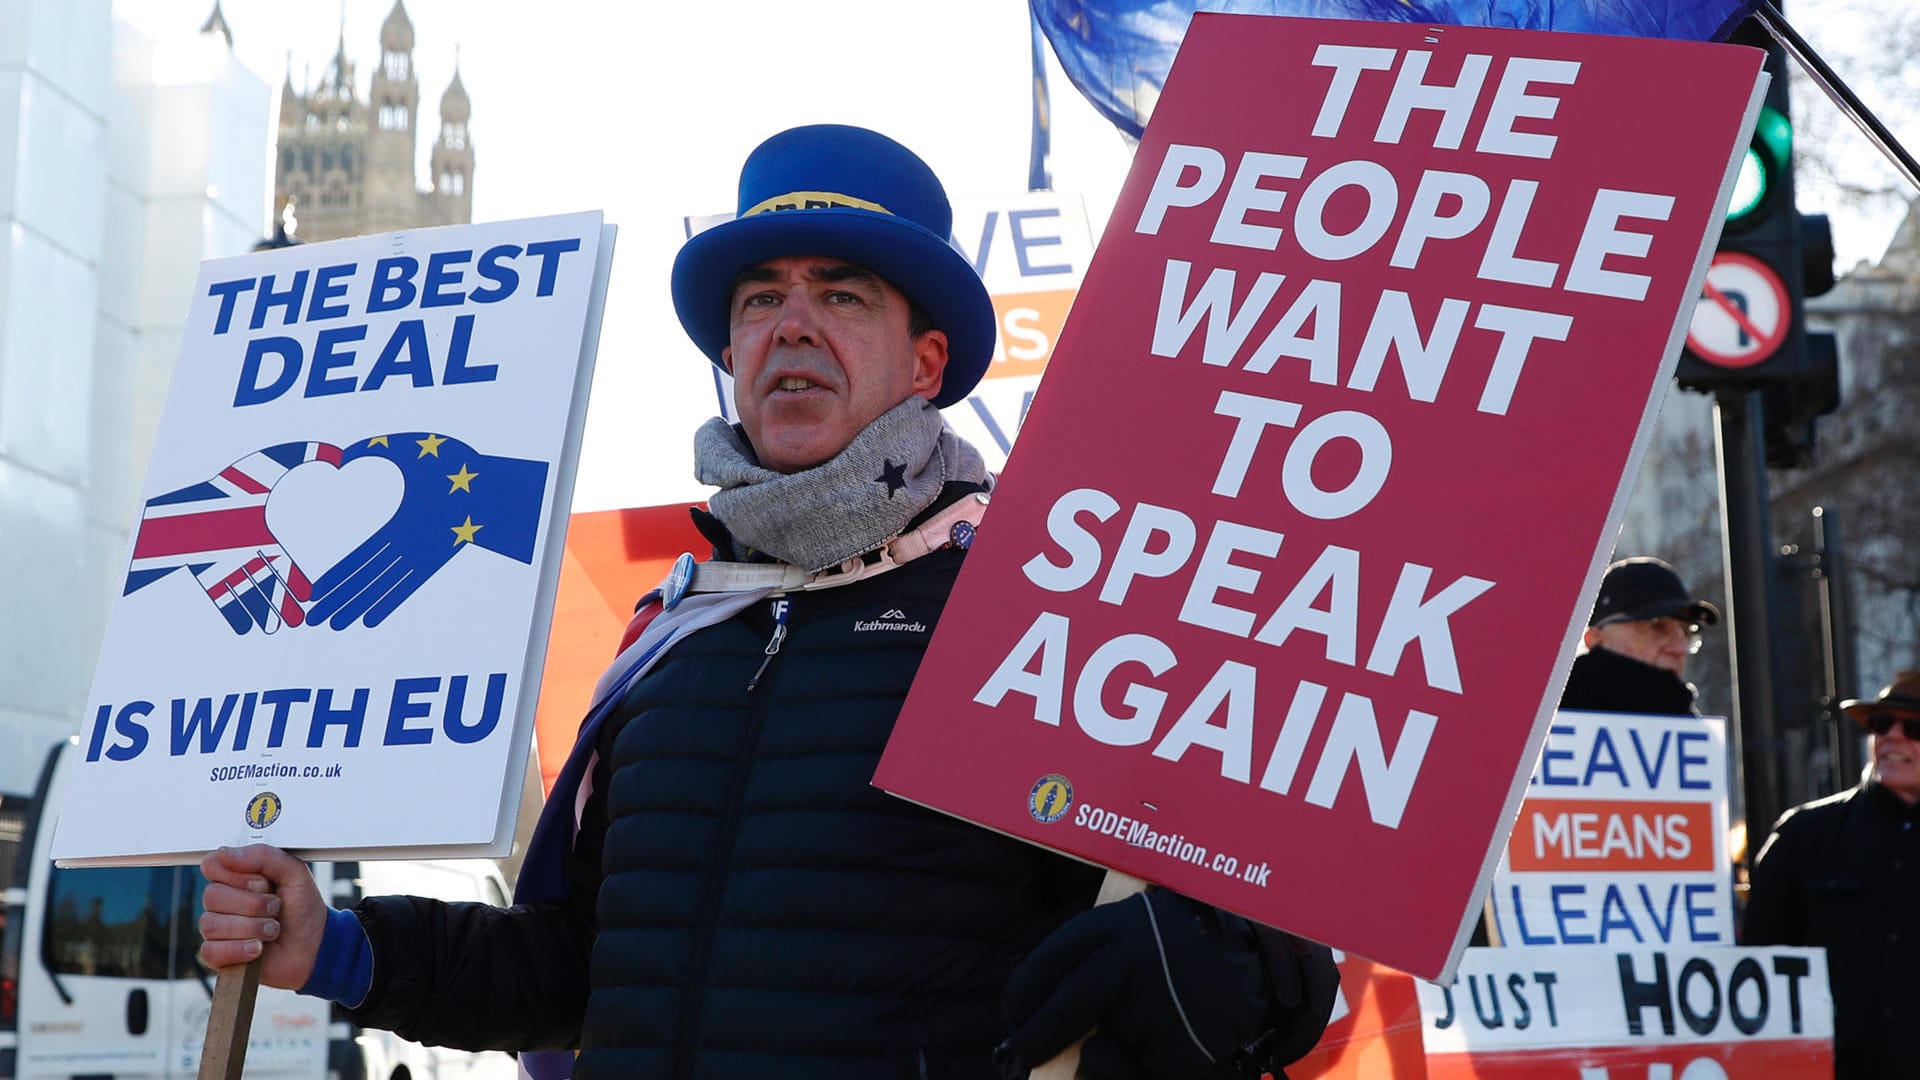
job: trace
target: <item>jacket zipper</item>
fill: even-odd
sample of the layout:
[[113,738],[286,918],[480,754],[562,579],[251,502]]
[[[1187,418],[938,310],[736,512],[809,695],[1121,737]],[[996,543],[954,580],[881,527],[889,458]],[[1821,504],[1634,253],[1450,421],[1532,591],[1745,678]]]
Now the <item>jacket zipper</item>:
[[775,623],[771,637],[764,650],[764,658],[760,666],[747,683],[746,689],[750,694],[754,691],[774,658],[778,653],[787,633],[788,618],[791,607],[791,601],[785,598],[773,600]]
[[[728,798],[718,832],[715,863],[708,874],[696,917],[699,930],[692,952],[686,996],[674,1050],[674,1076],[690,1079],[695,1076],[695,1051],[713,947],[719,929],[717,915],[724,886],[730,874],[732,853],[754,760],[771,702],[766,698],[757,698],[753,702],[728,789]],[[749,694],[758,685],[786,637],[791,600],[783,597],[773,601],[775,626],[761,665],[747,685]]]

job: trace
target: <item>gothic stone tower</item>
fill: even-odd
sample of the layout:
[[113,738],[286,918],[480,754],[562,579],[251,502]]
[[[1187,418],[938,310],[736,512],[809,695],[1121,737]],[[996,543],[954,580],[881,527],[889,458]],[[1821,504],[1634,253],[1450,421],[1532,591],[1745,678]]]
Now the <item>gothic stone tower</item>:
[[356,94],[354,65],[347,54],[344,30],[336,53],[318,84],[303,95],[293,87],[290,70],[282,88],[275,186],[277,208],[292,202],[300,240],[314,241],[415,227],[471,222],[474,151],[469,131],[470,103],[457,69],[441,101],[441,129],[432,151],[431,189],[418,188],[414,169],[420,85],[413,65],[414,29],[402,0],[396,0],[380,31],[380,53],[365,102]]
[[471,222],[474,151],[469,131],[470,103],[460,78],[456,53],[455,74],[442,98],[440,131],[431,153],[431,169],[434,188],[432,198],[436,201],[441,219],[450,222]]

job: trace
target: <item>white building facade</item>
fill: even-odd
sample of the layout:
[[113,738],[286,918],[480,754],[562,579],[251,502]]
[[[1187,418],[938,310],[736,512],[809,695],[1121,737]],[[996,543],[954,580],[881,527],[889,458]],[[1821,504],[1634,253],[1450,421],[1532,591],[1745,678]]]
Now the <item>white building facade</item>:
[[267,231],[272,88],[236,60],[217,12],[206,29],[150,40],[113,17],[109,0],[0,0],[0,614],[0,792],[30,792],[48,745],[77,732],[107,614],[119,590],[148,457],[201,259],[246,252]]

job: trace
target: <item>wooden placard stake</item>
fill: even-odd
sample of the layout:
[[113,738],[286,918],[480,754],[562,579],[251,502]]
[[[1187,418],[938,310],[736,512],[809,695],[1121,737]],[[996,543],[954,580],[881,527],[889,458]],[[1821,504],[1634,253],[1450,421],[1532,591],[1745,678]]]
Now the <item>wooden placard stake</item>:
[[257,958],[245,964],[219,969],[213,996],[198,1074],[199,1080],[240,1080],[244,1071],[246,1052],[264,960]]

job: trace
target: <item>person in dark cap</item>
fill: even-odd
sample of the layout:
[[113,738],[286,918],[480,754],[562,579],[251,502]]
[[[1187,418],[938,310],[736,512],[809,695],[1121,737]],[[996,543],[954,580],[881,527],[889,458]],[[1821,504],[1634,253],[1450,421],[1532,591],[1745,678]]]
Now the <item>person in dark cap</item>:
[[442,1045],[519,1050],[532,1076],[861,1080],[987,1080],[1022,1074],[1085,1035],[1080,1076],[1155,1079],[1256,1076],[1305,1055],[1325,1028],[1338,978],[1327,950],[1161,889],[1092,909],[1099,870],[879,792],[869,783],[980,517],[990,480],[980,456],[944,423],[939,409],[964,401],[992,359],[997,320],[980,276],[950,243],[951,205],[932,170],[893,139],[858,128],[822,124],[778,133],[755,149],[741,171],[737,217],[686,242],[671,274],[677,316],[705,358],[733,375],[739,424],[713,418],[696,434],[696,476],[718,489],[696,520],[715,547],[712,562],[683,561],[643,606],[545,806],[510,910],[390,896],[331,912],[301,863],[271,846],[223,849],[206,857],[202,957],[216,967],[262,958],[264,982],[340,1001],[356,1022]]
[[[1559,703],[1559,709],[1649,715],[1698,715],[1695,689],[1683,679],[1686,660],[1700,647],[1700,628],[1718,623],[1719,611],[1709,602],[1692,597],[1678,573],[1669,564],[1656,558],[1636,556],[1609,564]],[[1491,906],[1474,930],[1469,944],[1488,945],[1496,928]]]
[[1636,557],[1609,565],[1560,702],[1561,709],[1646,714],[1681,715],[1697,714],[1695,689],[1684,679],[1686,661],[1700,648],[1702,628],[1719,622],[1719,612],[1712,603],[1693,597],[1674,568],[1658,558]]
[[1869,736],[1869,765],[1861,785],[1789,810],[1780,817],[1755,862],[1741,936],[1742,944],[1825,947],[1834,1007],[1835,1075],[1842,1080],[1909,1078],[1917,1072],[1911,1034],[1920,1028],[1920,933],[1911,925],[1920,908],[1920,670],[1904,670],[1873,699],[1842,701],[1840,709]]

